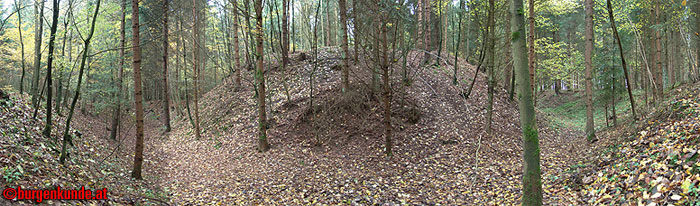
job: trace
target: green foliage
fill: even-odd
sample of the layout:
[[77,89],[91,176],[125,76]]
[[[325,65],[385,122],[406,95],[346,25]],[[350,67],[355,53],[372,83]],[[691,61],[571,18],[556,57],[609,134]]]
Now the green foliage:
[[536,40],[536,47],[541,49],[536,50],[538,55],[540,55],[539,65],[540,69],[538,71],[539,75],[543,75],[549,77],[550,79],[561,80],[568,82],[573,82],[574,74],[581,75],[583,70],[583,56],[581,52],[575,49],[566,42],[555,42],[549,37],[544,37]]
[[3,178],[7,184],[9,184],[13,182],[22,178],[24,174],[24,171],[21,165],[20,166],[19,164],[15,167],[6,166],[2,168],[2,172]]

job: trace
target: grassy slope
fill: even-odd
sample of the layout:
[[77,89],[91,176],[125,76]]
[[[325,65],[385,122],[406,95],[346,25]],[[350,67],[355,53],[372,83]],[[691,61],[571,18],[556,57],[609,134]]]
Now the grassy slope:
[[[582,92],[572,92],[564,94],[565,95],[570,96],[571,101],[558,105],[539,106],[538,110],[551,118],[547,118],[551,127],[558,128],[571,128],[582,131],[584,130],[586,122],[586,114],[585,105],[583,97],[584,93]],[[624,94],[618,94],[623,96],[621,98],[616,100],[616,113],[618,116],[618,122],[623,118],[620,116],[629,116],[631,111],[630,103],[628,97],[625,92]],[[605,110],[601,105],[596,105],[594,108],[594,125],[596,126],[596,130],[600,130],[606,127]],[[635,90],[633,93],[636,105],[643,104],[643,91],[639,90]],[[540,99],[537,101],[549,101],[553,99]],[[559,96],[549,97],[552,98],[566,98]],[[609,108],[609,115],[611,115],[611,108]],[[612,126],[612,120],[608,123]],[[597,100],[593,99],[595,103]]]

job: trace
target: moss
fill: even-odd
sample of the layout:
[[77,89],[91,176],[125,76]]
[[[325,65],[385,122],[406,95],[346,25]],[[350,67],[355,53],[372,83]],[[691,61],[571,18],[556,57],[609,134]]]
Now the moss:
[[520,32],[516,31],[514,32],[512,32],[511,36],[511,40],[514,41],[520,38]]

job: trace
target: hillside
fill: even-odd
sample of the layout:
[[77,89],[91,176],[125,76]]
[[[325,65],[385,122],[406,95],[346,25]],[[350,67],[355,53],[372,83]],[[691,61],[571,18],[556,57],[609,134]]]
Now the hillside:
[[[412,57],[408,64],[414,81],[406,90],[406,95],[400,95],[398,71],[391,77],[395,92],[392,104],[395,156],[388,159],[382,151],[381,109],[373,97],[354,94],[351,98],[341,98],[338,87],[339,71],[332,70],[340,58],[333,49],[323,49],[319,58],[320,67],[314,74],[314,110],[311,114],[308,96],[309,75],[313,65],[312,60],[294,61],[288,70],[274,69],[268,73],[269,117],[273,123],[268,133],[273,150],[261,154],[255,150],[256,104],[250,87],[240,91],[235,90],[232,83],[225,83],[205,94],[200,104],[203,136],[196,141],[189,120],[179,120],[167,138],[154,142],[160,165],[155,173],[161,177],[160,186],[172,193],[173,203],[182,204],[229,203],[288,204],[344,203],[371,204],[389,203],[438,204],[514,204],[519,201],[521,162],[520,132],[516,105],[508,101],[505,91],[499,90],[494,99],[494,128],[496,136],[489,136],[484,132],[486,91],[484,76],[480,75],[470,98],[465,99],[459,94],[470,82],[462,80],[458,86],[450,84],[450,66],[418,68]],[[570,153],[585,145],[574,131],[561,130],[553,131],[543,126],[541,132],[544,177],[558,176],[571,161]],[[556,178],[545,178],[546,203],[570,203],[568,199],[549,195],[565,186]],[[361,94],[369,93],[363,85],[363,63],[354,66],[351,81],[354,90],[362,90]],[[467,79],[473,76],[474,66],[469,66],[459,72],[459,76]],[[290,101],[286,100],[283,82],[285,76],[289,77]],[[209,199],[196,198],[202,196],[213,197]]]
[[[58,162],[61,148],[60,142],[65,126],[65,116],[57,115],[54,119],[54,129],[49,140],[41,133],[44,127],[45,113],[40,109],[36,119],[32,118],[34,110],[29,105],[30,100],[28,96],[24,95],[11,94],[7,99],[0,99],[0,168],[3,178],[1,188],[16,188],[20,186],[24,189],[54,189],[58,187],[64,189],[80,189],[83,185],[86,189],[93,190],[107,188],[107,200],[90,201],[93,203],[109,205],[128,205],[138,203],[148,203],[161,204],[164,194],[158,188],[134,181],[130,177],[130,169],[133,158],[129,158],[127,154],[133,151],[130,147],[122,146],[121,141],[111,141],[103,136],[97,136],[90,130],[101,131],[106,127],[96,128],[94,123],[99,122],[76,113],[77,117],[73,121],[74,127],[70,134],[73,135],[73,146],[69,146],[69,156],[64,166]],[[50,205],[76,204],[82,202],[71,200],[43,200],[42,203]],[[2,198],[0,204],[4,205],[13,204],[31,204],[35,201],[19,201]]]
[[597,145],[595,149],[578,168],[573,168],[569,171],[584,170],[571,195],[581,198],[582,204],[627,205],[697,205],[700,201],[700,190],[698,186],[700,179],[700,163],[698,159],[698,142],[700,134],[700,91],[697,84],[682,86],[672,90],[668,94],[671,98],[660,103],[646,119],[634,124],[625,125],[607,130],[600,134],[606,140]]

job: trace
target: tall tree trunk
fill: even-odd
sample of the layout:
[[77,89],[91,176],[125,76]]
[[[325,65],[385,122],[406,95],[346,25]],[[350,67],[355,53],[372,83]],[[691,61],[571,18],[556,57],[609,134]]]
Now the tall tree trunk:
[[289,0],[282,0],[282,12],[283,12],[281,29],[282,35],[282,58],[283,68],[286,68],[286,66],[289,62],[289,41],[288,20],[288,4]]
[[99,10],[101,0],[97,0],[95,11],[93,15],[92,21],[89,33],[87,37],[84,41],[85,46],[83,50],[79,71],[77,86],[76,86],[74,98],[72,100],[65,126],[65,129],[63,134],[63,138],[61,154],[59,160],[60,164],[64,164],[67,156],[66,151],[66,147],[69,142],[72,142],[72,138],[69,134],[70,129],[70,125],[75,109],[76,103],[79,98],[82,81],[83,75],[85,68],[89,50],[90,43],[94,33],[95,24]]
[[488,49],[489,53],[488,66],[488,93],[487,118],[487,124],[486,129],[487,133],[492,134],[492,125],[493,103],[493,99],[495,83],[494,73],[495,61],[495,25],[494,21],[495,9],[495,4],[494,0],[489,0],[489,6],[488,28],[489,33],[488,40]]
[[[359,39],[360,25],[358,22],[358,15],[359,9],[357,4],[358,0],[352,0],[353,12],[352,10],[353,20],[353,29],[354,57],[353,59],[357,65],[359,55],[360,37]],[[419,0],[419,5],[420,3],[421,0]]]
[[[447,53],[449,53],[447,49],[448,28],[448,24],[447,17],[449,13],[449,6],[453,2],[446,2],[442,0],[439,1],[440,4],[441,10],[440,14],[442,21],[441,27],[441,31],[440,32],[442,37],[441,38],[441,50]],[[448,8],[445,8],[446,5],[443,3],[447,3]]]
[[48,52],[47,69],[47,89],[46,112],[46,117],[45,128],[43,132],[47,139],[49,139],[51,134],[52,120],[52,97],[53,93],[52,80],[52,72],[54,56],[53,54],[55,47],[55,39],[58,22],[59,6],[59,0],[53,0],[52,17],[52,22],[50,30],[49,48]]
[[615,92],[616,94],[615,86],[616,80],[614,72],[612,74],[611,95],[612,93],[611,104],[612,109],[613,125],[616,126],[617,124],[616,110],[616,106],[615,99],[616,97]]
[[[688,62],[692,65],[700,66],[696,64],[700,63],[700,49],[696,49],[700,47],[700,38],[693,38],[691,39],[695,39],[695,49],[694,49],[696,54],[694,59]],[[700,14],[700,2],[695,2],[695,6],[693,8],[693,12],[696,14]],[[695,21],[696,19],[695,25],[696,23],[695,31],[699,31],[700,29],[700,16],[696,16]],[[694,70],[698,69],[698,67],[694,68],[691,65],[688,70],[686,78],[688,76],[689,76],[695,72]],[[691,54],[693,52],[689,51],[688,50],[688,54]],[[690,47],[690,43],[687,45]],[[692,64],[693,60],[695,64]],[[691,50],[691,48],[687,49]]]
[[593,142],[596,140],[594,123],[593,114],[593,106],[592,99],[593,93],[592,76],[593,64],[592,60],[593,46],[593,37],[594,33],[593,24],[593,0],[585,0],[585,25],[586,23],[585,32],[585,50],[584,54],[585,58],[585,91],[586,95],[585,99],[586,109],[586,118],[587,116],[585,132],[589,142]]
[[455,53],[454,57],[453,76],[453,84],[456,85],[458,84],[457,76],[457,72],[459,67],[458,60],[460,46],[461,42],[462,26],[463,15],[464,11],[462,11],[464,8],[465,4],[464,0],[460,0],[459,3],[459,8],[457,11],[459,15],[458,26],[457,40],[455,43]]
[[136,111],[136,137],[134,161],[133,168],[131,176],[139,181],[143,178],[141,172],[142,170],[144,142],[144,111],[142,101],[143,97],[142,92],[141,65],[141,53],[139,27],[139,0],[132,0],[132,31],[133,41],[132,46],[133,58],[134,86],[134,96]]
[[15,9],[17,13],[18,17],[18,27],[19,37],[21,49],[21,63],[22,71],[20,81],[20,94],[24,94],[24,80],[26,71],[25,68],[25,53],[23,40],[22,29],[23,31],[21,12],[21,7],[19,3],[19,0],[15,0]]
[[39,82],[41,74],[40,75],[41,61],[41,47],[43,27],[43,20],[44,16],[43,13],[45,4],[45,0],[40,0],[41,2],[40,8],[36,3],[35,6],[35,20],[38,22],[35,22],[35,44],[34,42],[35,49],[34,64],[34,68],[31,92],[32,92],[32,104],[35,108],[39,106]]
[[[509,92],[509,100],[513,100],[512,95],[513,97],[514,89],[513,90],[514,85],[510,83],[513,82],[515,77],[514,78],[513,66],[511,62],[512,53],[511,44],[511,38],[505,38],[505,44],[506,44],[504,49],[506,50],[505,61],[506,64],[504,74],[506,75],[504,81],[504,88],[508,90]],[[508,34],[512,33],[511,30],[511,23],[509,20],[511,16],[510,12],[506,13],[508,21],[507,19],[505,22],[505,33]],[[506,6],[510,5],[509,1],[506,1]]]
[[[655,39],[655,50],[656,48],[655,59],[656,66],[655,71],[655,75],[656,91],[657,89],[655,100],[656,103],[660,103],[660,98],[663,98],[663,72],[661,56],[661,34],[659,29],[654,29]],[[660,4],[659,0],[654,0],[655,5],[653,11],[654,9],[654,15],[653,13],[655,25],[660,23],[659,17],[660,15],[660,8],[659,4]]]
[[163,0],[163,14],[164,12],[163,21],[163,95],[162,93],[163,99],[163,114],[165,127],[165,132],[171,132],[170,115],[170,108],[168,86],[168,49],[169,45],[168,40],[168,11],[169,13],[168,4],[168,0]]
[[[529,54],[528,58],[529,62],[529,73],[531,85],[534,94],[535,91],[535,71],[536,67],[535,38],[535,32],[536,34],[535,25],[535,8],[534,4],[535,4],[534,0],[528,0],[529,6],[529,14],[528,18],[529,24],[528,43],[529,47],[528,54]],[[537,100],[532,100],[535,101]]]
[[[423,7],[424,5],[423,16],[424,23],[423,25],[425,30],[424,31],[424,50],[430,52],[432,48],[431,45],[431,20],[430,22],[431,16],[431,12],[432,14],[430,0],[424,0]],[[431,60],[431,55],[426,55],[425,58],[425,63],[429,63]]]
[[198,82],[200,81],[199,72],[200,63],[199,60],[200,51],[199,44],[199,11],[197,7],[198,0],[193,0],[193,14],[194,18],[193,33],[192,31],[193,39],[193,70],[194,78],[193,76],[194,90],[194,96],[195,130],[195,135],[196,139],[200,139],[201,136],[198,104],[199,94],[199,86]]
[[349,53],[347,32],[347,23],[346,4],[346,0],[338,0],[339,6],[340,25],[342,30],[341,39],[341,46],[343,51],[342,82],[342,91],[344,95],[349,91],[349,69],[350,65],[349,60]]
[[511,30],[514,32],[510,35],[512,38],[512,51],[514,63],[514,70],[517,72],[516,77],[519,84],[519,98],[520,124],[522,129],[523,147],[523,180],[522,178],[523,190],[522,205],[535,206],[542,205],[542,194],[539,147],[539,143],[534,106],[532,99],[532,92],[530,79],[528,77],[529,72],[527,65],[526,49],[524,36],[525,32],[525,28],[523,10],[523,4],[522,0],[511,0]]
[[669,65],[667,71],[668,69],[668,84],[670,89],[673,89],[675,86],[675,70],[674,72],[676,65],[676,58],[681,58],[675,56],[679,54],[677,53],[676,52],[677,45],[675,45],[676,40],[676,32],[673,31],[672,27],[670,33],[669,31],[670,38],[669,45],[671,45],[670,53],[669,56],[668,61]]
[[294,7],[294,0],[290,0],[291,8],[291,25],[292,33],[290,38],[292,43],[292,49],[291,47],[292,53],[295,53],[296,51],[296,44],[297,44],[295,35],[296,31],[295,20],[294,22],[295,17],[294,12],[295,8]]
[[391,100],[392,96],[391,91],[389,80],[389,73],[390,65],[388,57],[389,47],[388,48],[387,29],[387,25],[385,21],[387,19],[383,13],[382,23],[380,26],[381,28],[380,32],[381,40],[381,48],[382,52],[381,61],[382,78],[383,86],[382,85],[383,91],[384,120],[385,132],[385,154],[389,156],[393,156],[392,149],[392,137],[391,114]]
[[622,47],[620,38],[617,30],[615,22],[612,8],[610,0],[607,0],[607,7],[609,15],[609,18],[615,39],[618,46],[622,63],[624,73],[625,77],[626,87],[627,89],[630,102],[632,111],[633,119],[636,119],[636,112],[634,98],[632,92],[631,83],[629,77],[629,73],[627,67],[627,63],[625,59],[623,49]]
[[[56,114],[61,115],[61,103],[64,97],[63,94],[63,83],[66,65],[66,63],[62,63],[58,71],[57,86],[56,93],[57,97],[54,104],[56,108]],[[64,18],[64,34],[62,42],[61,50],[61,54],[60,56],[62,60],[65,60],[65,56],[66,44],[69,34],[70,28],[68,27],[69,23],[69,18]],[[68,11],[66,11],[67,15],[71,13],[72,6],[72,1],[70,0],[68,1],[69,6]]]
[[115,101],[115,110],[113,111],[113,115],[111,127],[112,129],[110,133],[110,139],[115,140],[120,123],[121,107],[121,101],[123,89],[123,76],[125,59],[125,26],[126,4],[126,0],[121,0],[121,8],[120,27],[119,34],[120,32],[119,53],[120,58],[119,61],[119,74],[117,83],[118,90],[117,95]]
[[444,16],[445,18],[443,7],[442,0],[438,0],[437,2],[438,6],[438,10],[437,13],[439,14],[438,19],[437,27],[438,47],[438,58],[436,62],[436,65],[440,65],[440,59],[442,56],[442,52],[444,48],[443,46],[446,40],[443,36],[443,29],[446,25],[445,26],[446,22],[444,20]]
[[236,89],[240,89],[241,87],[241,79],[242,71],[241,73],[242,68],[240,65],[240,53],[239,36],[238,32],[239,28],[238,19],[238,4],[236,0],[234,0],[233,22],[233,26],[234,50],[234,62],[236,71],[236,75],[235,84]]
[[258,108],[259,112],[258,135],[258,150],[264,152],[269,150],[269,145],[267,139],[267,135],[266,131],[267,127],[267,123],[265,107],[265,81],[264,77],[263,50],[263,33],[261,32],[263,28],[262,25],[262,10],[263,6],[262,4],[262,0],[255,0],[255,5],[254,5],[256,13],[256,31],[256,54],[257,70],[255,75],[258,92]]

